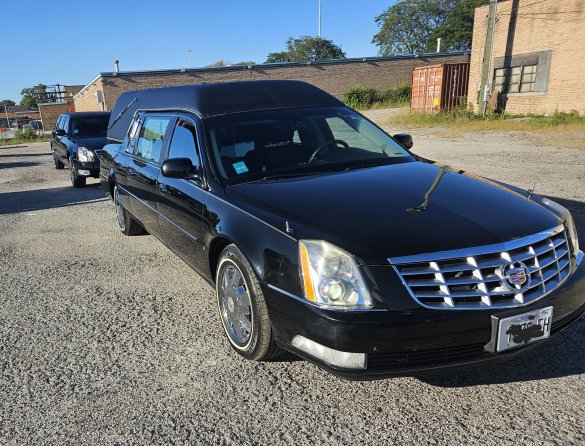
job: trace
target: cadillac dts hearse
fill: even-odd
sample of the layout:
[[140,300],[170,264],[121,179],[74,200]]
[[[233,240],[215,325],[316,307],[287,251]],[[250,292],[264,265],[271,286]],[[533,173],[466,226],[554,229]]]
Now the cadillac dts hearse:
[[372,378],[397,374],[419,374],[484,364],[515,356],[539,345],[577,320],[585,312],[585,265],[570,211],[548,198],[423,159],[410,152],[412,140],[407,134],[389,135],[332,96],[309,84],[293,81],[252,81],[235,83],[205,84],[127,92],[120,96],[110,117],[107,144],[100,159],[100,182],[114,202],[120,231],[131,236],[145,230],[160,240],[216,288],[215,303],[229,343],[240,355],[252,360],[266,360],[286,349],[336,374],[350,378]]

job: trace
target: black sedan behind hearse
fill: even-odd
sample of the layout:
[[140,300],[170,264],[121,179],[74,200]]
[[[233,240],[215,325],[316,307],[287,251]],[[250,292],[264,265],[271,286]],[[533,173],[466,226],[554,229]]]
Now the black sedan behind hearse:
[[309,84],[293,81],[254,81],[186,86],[127,92],[120,96],[110,117],[107,145],[101,155],[100,182],[114,202],[120,231],[131,236],[145,230],[159,239],[215,287],[218,313],[231,346],[246,359],[265,360],[286,349],[342,377],[372,378],[397,374],[421,374],[508,359],[539,345],[577,320],[585,311],[585,268],[573,220],[567,209],[544,197],[423,159],[410,152],[412,141],[408,135],[389,135],[332,96]]

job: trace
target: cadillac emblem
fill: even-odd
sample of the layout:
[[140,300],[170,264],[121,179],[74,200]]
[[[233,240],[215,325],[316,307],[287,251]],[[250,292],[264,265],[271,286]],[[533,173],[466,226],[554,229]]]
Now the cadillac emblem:
[[530,277],[528,268],[523,262],[513,262],[501,267],[501,275],[503,280],[503,284],[509,289],[518,293],[521,293],[529,287],[530,283]]

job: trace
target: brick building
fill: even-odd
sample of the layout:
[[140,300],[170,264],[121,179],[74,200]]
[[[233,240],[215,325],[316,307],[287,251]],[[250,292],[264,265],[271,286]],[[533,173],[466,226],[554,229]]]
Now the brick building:
[[414,56],[380,57],[340,60],[311,63],[286,63],[208,68],[149,71],[101,73],[78,93],[74,97],[75,111],[88,111],[111,110],[118,96],[125,91],[148,88],[217,82],[275,79],[289,79],[306,81],[320,87],[339,98],[350,88],[358,85],[380,89],[385,89],[403,83],[410,83],[412,70],[416,67],[428,64],[469,62],[469,55],[463,52],[427,54]]
[[31,120],[35,120],[39,119],[39,110],[35,108],[24,105],[5,106],[1,104],[0,109],[0,127],[8,127],[10,122],[10,127],[14,127],[23,123],[25,123]]
[[[583,71],[585,67],[585,47],[582,43],[585,38],[585,0],[498,0],[489,84],[491,91],[499,92],[498,103],[506,112],[524,114],[528,113],[549,114],[555,111],[568,111],[575,110],[585,114],[585,92],[583,81]],[[469,87],[469,103],[477,110],[488,19],[489,5],[476,8],[474,26]]]

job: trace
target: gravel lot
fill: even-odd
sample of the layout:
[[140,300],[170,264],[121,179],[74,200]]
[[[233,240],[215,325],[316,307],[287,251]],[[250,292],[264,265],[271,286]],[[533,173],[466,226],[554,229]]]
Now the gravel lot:
[[[585,444],[585,359],[582,348],[585,337],[585,319],[541,348],[505,364],[462,373],[419,378],[400,378],[369,382],[347,382],[327,374],[310,364],[288,356],[271,363],[247,363],[228,347],[217,316],[212,288],[152,236],[123,237],[117,228],[112,204],[106,200],[94,179],[86,189],[73,190],[66,171],[54,171],[47,143],[0,150],[0,445],[255,444],[409,444],[554,445]],[[416,153],[526,188],[536,179],[538,192],[556,198],[574,211],[583,238],[585,231],[585,150],[564,150],[530,145],[517,135],[477,134],[453,141],[433,138],[423,132],[415,141]]]

